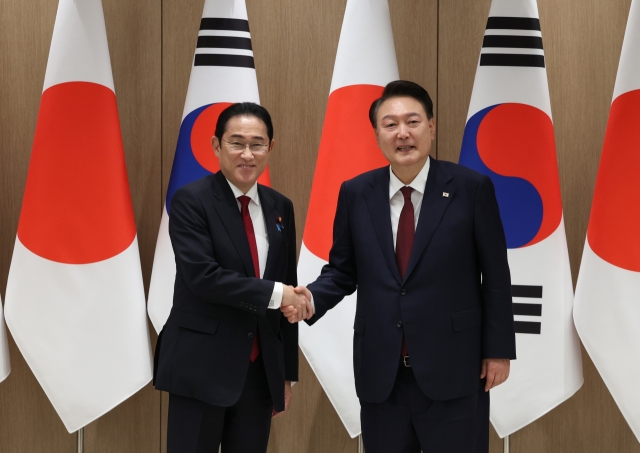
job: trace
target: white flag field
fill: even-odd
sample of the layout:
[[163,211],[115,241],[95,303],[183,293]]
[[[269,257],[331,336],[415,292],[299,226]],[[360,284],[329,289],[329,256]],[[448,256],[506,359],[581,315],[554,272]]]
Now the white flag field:
[[640,172],[640,127],[640,12],[640,2],[634,0],[631,5],[596,182],[587,234],[576,290],[574,317],[581,340],[617,404],[636,437],[640,440],[640,395],[637,378],[640,374],[640,186],[637,179]]
[[[394,44],[387,0],[348,0],[342,26],[316,166],[298,266],[299,285],[307,285],[319,276],[322,266],[327,264],[332,241],[333,222],[337,205],[339,189],[342,182],[370,170],[388,165],[376,143],[374,132],[368,118],[369,107],[374,100],[380,97],[386,84],[399,78]],[[300,322],[299,343],[305,356],[351,437],[361,433],[359,401],[356,394],[353,370],[353,324],[355,316],[356,293],[346,298],[312,327]],[[343,152],[344,143],[351,143],[348,157]],[[359,137],[355,144],[352,137]]]
[[[159,334],[169,316],[173,303],[173,296],[176,271],[174,255],[168,231],[171,201],[176,191],[185,185],[218,171],[219,163],[213,152],[211,141],[219,114],[234,102],[260,102],[246,5],[244,0],[206,0],[202,17],[177,145],[160,226],[156,247],[149,292],[148,313],[155,329]],[[269,185],[268,168],[257,181],[262,184]]]
[[7,325],[20,351],[69,432],[76,431],[104,414],[145,386],[152,378],[152,364],[136,230],[127,175],[101,0],[60,0],[51,45],[18,229],[7,284],[5,314]]
[[2,304],[2,302],[0,299],[0,382],[6,379],[10,373],[11,369],[9,357],[9,353],[7,337],[5,326]]
[[511,363],[511,375],[505,383],[491,391],[491,421],[500,437],[507,436],[539,418],[573,395],[583,384],[581,352],[572,317],[573,293],[563,215],[553,126],[539,16],[535,0],[493,0],[490,11],[474,83],[459,163],[491,177],[494,184],[507,241],[516,331],[517,359]]

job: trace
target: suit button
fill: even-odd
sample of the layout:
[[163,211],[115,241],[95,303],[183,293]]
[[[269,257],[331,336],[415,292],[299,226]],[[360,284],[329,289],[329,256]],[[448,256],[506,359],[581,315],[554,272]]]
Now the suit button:
[[254,334],[251,332],[247,334],[247,337],[251,339],[252,338],[254,337]]
[[397,328],[402,328],[403,324],[402,321],[398,321],[397,326],[399,327]]
[[402,288],[401,291],[401,295],[404,295],[402,296],[406,295],[406,289]]

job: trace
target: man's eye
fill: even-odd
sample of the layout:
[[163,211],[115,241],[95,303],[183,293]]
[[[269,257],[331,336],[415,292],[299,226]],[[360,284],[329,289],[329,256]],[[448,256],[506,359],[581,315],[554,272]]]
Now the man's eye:
[[387,128],[390,128],[395,126],[395,123],[390,123],[384,126]]
[[255,152],[263,150],[266,147],[265,144],[259,143],[253,143],[249,145],[250,149],[250,150]]

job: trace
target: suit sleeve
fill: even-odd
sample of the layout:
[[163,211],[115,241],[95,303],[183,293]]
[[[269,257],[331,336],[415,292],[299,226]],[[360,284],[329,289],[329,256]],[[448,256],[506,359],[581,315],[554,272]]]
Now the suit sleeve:
[[224,304],[256,315],[265,316],[274,286],[274,282],[245,276],[235,271],[222,268],[213,255],[213,245],[210,230],[200,201],[194,193],[180,189],[174,195],[171,205],[171,215],[169,221],[169,232],[176,260],[177,272],[181,273],[191,291],[203,300],[213,304]]
[[516,358],[514,322],[512,307],[511,284],[510,273],[508,263],[506,241],[493,184],[489,177],[484,177],[478,187],[475,201],[474,224],[475,240],[482,276],[482,303],[483,309],[482,358]]
[[329,255],[329,263],[323,267],[320,275],[316,281],[308,286],[314,298],[315,314],[307,323],[312,325],[329,310],[334,307],[346,296],[354,293],[357,288],[357,271],[355,254],[349,217],[349,210],[346,183],[343,183],[340,189],[333,231],[333,243]]
[[[291,324],[284,315],[280,312],[280,326],[284,351],[285,380],[290,381],[298,381],[298,323]],[[289,209],[287,229],[288,233],[289,253],[287,261],[287,273],[284,283],[293,286],[297,286],[296,238],[295,221],[293,206],[291,205]]]

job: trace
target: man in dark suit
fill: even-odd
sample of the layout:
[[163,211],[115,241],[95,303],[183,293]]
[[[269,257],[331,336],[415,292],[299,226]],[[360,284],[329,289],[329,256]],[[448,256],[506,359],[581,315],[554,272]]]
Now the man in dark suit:
[[[344,183],[340,190],[334,225],[334,240],[327,265],[314,283],[298,290],[312,300],[316,312],[307,323],[313,324],[347,295],[358,290],[354,334],[354,368],[356,389],[361,403],[361,419],[364,445],[367,453],[461,453],[488,452],[489,389],[503,382],[509,374],[509,359],[515,358],[515,340],[510,281],[505,239],[493,186],[490,178],[452,163],[431,159],[429,155],[435,132],[431,98],[423,88],[412,82],[396,81],[387,85],[381,98],[371,104],[370,117],[379,147],[391,165],[361,175]],[[283,307],[284,314],[294,322],[300,316]]]
[[265,453],[267,446],[272,415],[286,410],[291,399],[291,382],[298,379],[298,326],[289,323],[278,308],[290,305],[293,313],[305,318],[308,301],[293,291],[296,281],[296,239],[293,208],[291,201],[274,190],[256,183],[267,164],[274,143],[271,119],[266,109],[251,102],[231,105],[220,114],[212,142],[221,170],[217,173],[189,184],[177,191],[172,199],[169,230],[176,261],[176,276],[173,308],[156,346],[155,387],[170,393],[167,446],[169,453],[215,453],[221,444],[223,453]]

